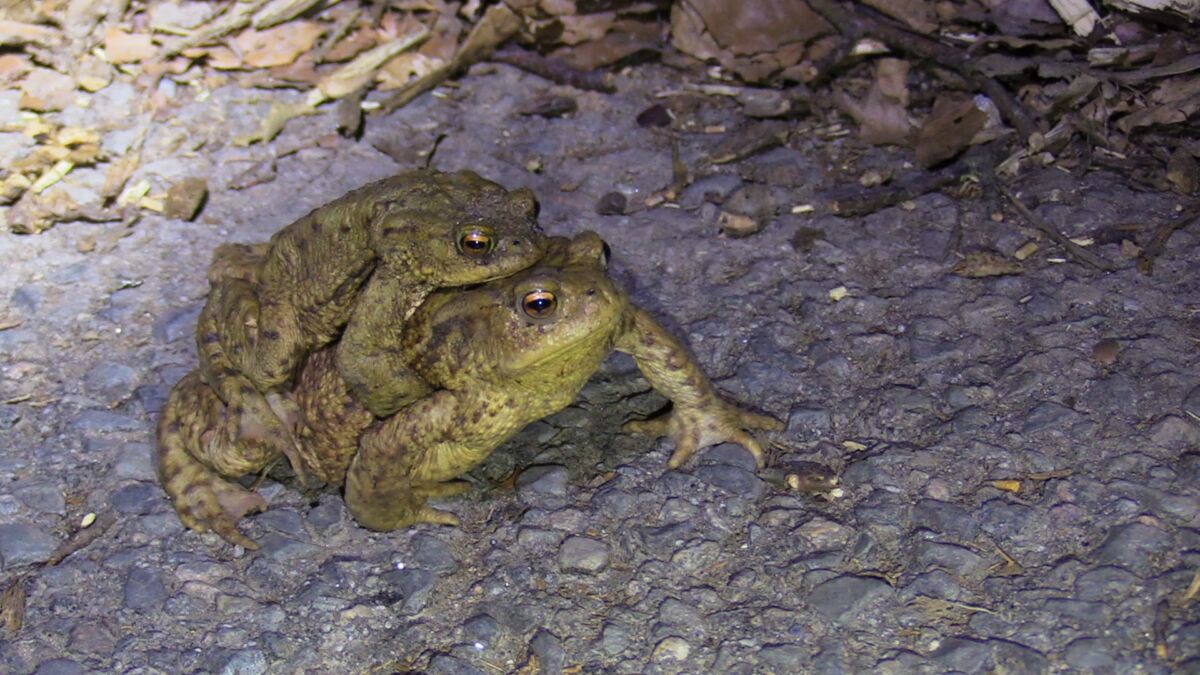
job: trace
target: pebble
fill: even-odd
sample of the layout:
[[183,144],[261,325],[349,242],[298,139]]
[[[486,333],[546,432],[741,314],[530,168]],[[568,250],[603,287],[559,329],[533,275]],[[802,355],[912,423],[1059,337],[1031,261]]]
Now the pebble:
[[435,575],[427,570],[416,568],[405,568],[407,569],[389,571],[383,575],[383,580],[397,591],[403,599],[401,607],[404,613],[415,613],[424,608],[435,585],[436,579]]
[[1064,654],[1064,659],[1068,664],[1085,672],[1112,672],[1116,663],[1109,651],[1109,641],[1095,638],[1082,638],[1071,642],[1067,647]]
[[12,523],[0,525],[0,562],[6,570],[22,565],[46,561],[59,543],[59,539],[44,530],[31,524]]
[[413,561],[420,567],[442,574],[453,573],[460,565],[447,544],[436,536],[422,533],[414,536],[411,542]]
[[526,469],[518,476],[516,484],[519,497],[526,502],[537,501],[541,496],[564,497],[568,491],[568,481],[569,475],[566,467],[559,465],[535,465]]
[[482,644],[486,647],[492,645],[501,631],[500,624],[491,616],[487,614],[478,614],[465,621],[462,626],[462,632],[465,640]]
[[220,675],[261,675],[267,671],[268,664],[266,654],[260,649],[244,649],[235,652],[226,662],[220,671]]
[[757,464],[753,455],[746,449],[740,445],[733,443],[723,443],[703,450],[699,453],[697,463],[704,464],[725,465],[739,468],[745,471],[752,472],[757,471]]
[[82,433],[106,433],[140,431],[148,431],[149,424],[144,420],[101,409],[82,410],[73,421],[73,428]]
[[115,449],[116,457],[111,473],[112,477],[117,480],[157,481],[154,464],[154,449],[149,443],[131,442],[121,444]]
[[1104,540],[1093,553],[1096,561],[1101,564],[1123,567],[1148,575],[1151,570],[1155,569],[1155,561],[1165,552],[1174,549],[1171,535],[1157,528],[1137,522],[1134,522],[1112,528]]
[[985,641],[955,637],[943,638],[939,647],[930,655],[930,659],[939,665],[943,672],[958,672],[971,673],[986,672],[989,668],[989,663],[991,659],[991,649]]
[[792,408],[788,416],[786,430],[789,434],[799,435],[803,438],[814,439],[822,436],[832,430],[832,418],[829,410],[823,407],[807,406],[798,406]]
[[198,316],[202,308],[200,303],[192,306],[174,310],[155,322],[152,329],[152,334],[159,342],[169,344],[186,337],[190,338],[194,336]]
[[169,395],[170,387],[162,384],[148,384],[139,386],[134,389],[134,396],[141,406],[143,411],[147,414],[156,414],[160,413],[167,400]]
[[757,654],[757,660],[771,668],[770,672],[784,673],[788,672],[795,673],[803,672],[810,657],[810,650],[799,644],[775,644],[762,647]]
[[681,638],[672,636],[663,639],[657,644],[652,653],[652,660],[656,662],[683,662],[687,660],[691,651],[691,645],[685,640]]
[[65,515],[65,499],[61,488],[56,483],[42,482],[18,482],[16,486],[12,488],[15,496],[23,504],[36,512]]
[[540,629],[529,642],[529,650],[537,656],[542,672],[548,675],[557,675],[561,673],[566,662],[566,654],[558,637],[545,629]]
[[143,567],[137,567],[130,571],[124,586],[124,607],[128,609],[146,612],[158,611],[162,606],[167,596],[166,588],[160,571],[155,569]]
[[33,675],[82,675],[87,672],[82,665],[73,660],[65,658],[53,658],[48,660],[41,662],[33,672]]
[[716,464],[697,467],[695,471],[696,476],[706,483],[720,489],[732,497],[755,501],[762,497],[765,491],[765,483],[754,474],[746,470],[735,466]]
[[1106,601],[1114,597],[1120,597],[1128,592],[1129,588],[1139,583],[1139,579],[1130,572],[1115,566],[1102,566],[1087,571],[1079,575],[1074,582],[1075,597],[1082,600]]
[[630,627],[622,623],[606,621],[602,627],[598,645],[600,650],[606,654],[614,656],[626,650],[631,643],[632,639]]
[[124,514],[141,515],[152,513],[165,504],[166,500],[166,495],[158,485],[146,482],[136,482],[123,486],[111,495],[110,502],[117,511]]
[[558,556],[560,569],[569,572],[578,572],[594,574],[604,570],[608,566],[610,554],[608,545],[598,540],[587,537],[573,536],[567,538],[560,547]]
[[721,555],[721,548],[717,543],[710,541],[704,541],[681,549],[671,556],[671,563],[679,567],[681,571],[687,574],[696,574],[716,563]]
[[1200,425],[1193,421],[1188,421],[1177,415],[1166,415],[1153,424],[1149,430],[1149,439],[1155,445],[1170,450],[1183,450],[1200,446]]
[[843,575],[817,585],[809,594],[807,602],[828,619],[836,621],[852,618],[850,615],[857,614],[876,602],[892,596],[894,592],[886,582],[876,578],[851,575]]

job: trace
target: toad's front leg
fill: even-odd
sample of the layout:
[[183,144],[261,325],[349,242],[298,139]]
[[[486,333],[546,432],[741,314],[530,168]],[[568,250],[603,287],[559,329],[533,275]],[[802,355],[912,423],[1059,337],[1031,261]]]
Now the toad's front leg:
[[443,390],[419,400],[364,434],[346,476],[345,497],[348,508],[358,523],[371,530],[389,531],[420,523],[460,525],[458,518],[450,513],[426,506],[426,498],[441,491],[434,487],[452,467],[443,467],[447,459],[459,455],[462,425],[454,419],[460,404],[454,394]]
[[641,371],[653,387],[672,401],[673,407],[670,412],[656,419],[627,423],[625,428],[631,431],[671,437],[677,444],[668,464],[672,469],[681,466],[700,448],[725,442],[733,442],[742,446],[753,455],[760,469],[766,463],[761,444],[746,430],[755,429],[780,430],[784,425],[775,418],[744,410],[720,398],[711,383],[680,342],[642,309],[633,306],[628,329],[617,340],[615,349],[632,354]]

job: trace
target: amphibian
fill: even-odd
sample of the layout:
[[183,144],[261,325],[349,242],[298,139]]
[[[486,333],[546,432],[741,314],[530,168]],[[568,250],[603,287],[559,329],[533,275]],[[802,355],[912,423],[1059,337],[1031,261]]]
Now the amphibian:
[[287,389],[303,359],[314,349],[326,345],[343,331],[337,353],[339,368],[361,402],[379,416],[387,415],[425,387],[398,359],[395,350],[378,347],[396,343],[405,319],[434,288],[472,284],[508,275],[532,265],[543,255],[545,239],[536,222],[536,203],[529,189],[510,191],[471,172],[412,171],[365,186],[319,208],[276,233],[266,245],[221,247],[210,270],[211,292],[198,320],[197,335],[202,377],[230,408],[218,433],[209,434],[207,454],[216,465],[243,462],[248,455],[285,453],[295,460],[295,444],[281,393]]
[[[306,469],[329,484],[344,484],[348,506],[358,522],[372,529],[389,530],[420,522],[457,524],[457,517],[425,505],[428,496],[458,493],[462,485],[453,479],[485,459],[498,445],[527,424],[567,406],[612,349],[630,353],[653,387],[673,401],[673,411],[657,420],[629,425],[630,429],[671,436],[677,444],[669,466],[680,467],[698,448],[730,440],[745,446],[762,463],[762,449],[746,429],[781,427],[775,419],[741,410],[721,399],[682,345],[643,310],[636,307],[606,275],[604,244],[593,232],[569,240],[555,238],[545,259],[535,268],[470,289],[440,290],[430,295],[407,322],[397,347],[402,359],[432,389],[389,418],[378,421],[354,396],[339,372],[333,347],[316,353],[307,362],[289,399],[298,412],[297,436]],[[160,474],[184,523],[196,530],[213,529],[231,542],[249,543],[234,525],[246,512],[263,506],[254,494],[220,477],[197,446],[224,415],[220,401],[196,378],[188,376],[174,389],[160,419]]]

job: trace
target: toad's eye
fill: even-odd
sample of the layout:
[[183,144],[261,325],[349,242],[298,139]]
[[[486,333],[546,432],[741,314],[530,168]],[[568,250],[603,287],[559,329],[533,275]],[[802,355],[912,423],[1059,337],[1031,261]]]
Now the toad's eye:
[[521,304],[523,310],[529,317],[540,319],[546,318],[552,316],[556,310],[557,306],[557,299],[553,292],[542,290],[538,290],[527,293],[524,297]]
[[473,230],[465,232],[461,235],[458,243],[461,251],[465,254],[473,256],[481,256],[491,252],[494,246],[494,240],[488,233],[478,230]]

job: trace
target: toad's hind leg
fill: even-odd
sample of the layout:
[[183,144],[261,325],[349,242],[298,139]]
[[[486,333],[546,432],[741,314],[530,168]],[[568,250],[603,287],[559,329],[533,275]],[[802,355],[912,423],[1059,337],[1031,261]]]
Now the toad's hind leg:
[[181,521],[185,526],[198,532],[213,531],[231,543],[257,550],[258,545],[237,530],[236,523],[247,514],[265,510],[266,502],[258,495],[224,478],[200,460],[208,441],[208,427],[218,422],[223,406],[218,398],[201,380],[197,373],[193,372],[180,381],[173,390],[160,416],[156,457],[156,472]]
[[292,431],[295,426],[295,415],[289,413],[283,398],[273,393],[264,396],[247,377],[237,370],[225,348],[228,331],[224,331],[221,316],[222,307],[232,302],[250,302],[245,295],[238,301],[228,295],[230,279],[218,279],[198,320],[197,331],[197,344],[203,378],[226,405],[218,426],[214,429],[213,442],[206,444],[208,464],[225,475],[239,475],[272,461],[281,454],[287,456],[294,472],[303,484],[305,475],[296,440]]

